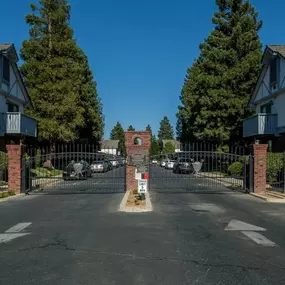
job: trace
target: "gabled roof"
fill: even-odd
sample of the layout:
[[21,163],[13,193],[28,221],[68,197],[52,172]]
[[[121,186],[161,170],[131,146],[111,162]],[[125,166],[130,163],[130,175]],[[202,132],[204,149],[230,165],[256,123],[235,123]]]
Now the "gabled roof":
[[18,62],[19,60],[14,44],[10,43],[0,43],[0,54],[5,53],[7,53],[9,57],[10,56],[14,57],[15,61]]
[[267,70],[268,66],[269,65],[272,58],[275,54],[280,56],[281,57],[285,58],[285,45],[267,45],[264,50],[262,58],[262,63],[263,65],[261,70],[257,81],[254,89],[252,93],[249,101],[247,106],[250,107],[250,106],[256,98],[259,87],[262,82]]
[[285,58],[285,45],[268,45],[267,47],[274,52],[278,53],[280,55]]
[[19,60],[15,46],[11,43],[0,43],[0,54],[6,54],[9,59],[13,58],[15,62],[11,61],[11,62],[15,68],[18,75],[20,83],[23,89],[25,94],[23,95],[25,96],[28,103],[28,104],[32,105],[31,99],[28,91],[25,84],[21,73],[17,64],[17,63]]
[[118,148],[119,140],[104,140],[100,142],[102,150],[103,149],[116,149]]

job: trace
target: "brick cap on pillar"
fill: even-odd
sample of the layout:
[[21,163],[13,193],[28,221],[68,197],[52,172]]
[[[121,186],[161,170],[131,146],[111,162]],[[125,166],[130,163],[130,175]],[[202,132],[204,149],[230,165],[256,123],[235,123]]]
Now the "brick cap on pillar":
[[268,147],[268,144],[253,144],[252,146],[254,151],[267,151]]
[[18,145],[20,144],[16,145],[6,145],[6,149],[8,150],[12,149],[10,150],[17,149],[18,149],[22,147],[22,145]]

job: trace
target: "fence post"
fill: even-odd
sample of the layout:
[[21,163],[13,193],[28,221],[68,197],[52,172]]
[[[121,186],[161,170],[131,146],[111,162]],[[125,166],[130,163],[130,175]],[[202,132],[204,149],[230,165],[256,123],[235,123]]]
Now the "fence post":
[[20,194],[22,190],[22,146],[23,145],[20,144],[16,145],[6,145],[8,156],[8,191],[12,191],[16,194]]
[[244,165],[243,166],[244,173],[242,174],[244,174],[243,177],[244,175],[243,180],[243,189],[246,193],[247,185],[247,166],[246,157],[243,162]]
[[267,162],[267,154],[268,144],[255,144],[253,145],[254,165],[254,185],[253,189],[255,194],[261,194],[265,193],[266,189],[266,182]]
[[251,194],[253,191],[253,169],[254,165],[253,167],[254,158],[251,154],[249,157],[249,190]]

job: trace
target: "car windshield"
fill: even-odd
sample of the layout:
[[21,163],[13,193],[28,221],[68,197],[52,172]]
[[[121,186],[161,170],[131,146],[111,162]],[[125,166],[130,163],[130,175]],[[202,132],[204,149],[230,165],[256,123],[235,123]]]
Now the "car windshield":
[[103,161],[97,161],[93,162],[93,164],[103,164],[105,162]]

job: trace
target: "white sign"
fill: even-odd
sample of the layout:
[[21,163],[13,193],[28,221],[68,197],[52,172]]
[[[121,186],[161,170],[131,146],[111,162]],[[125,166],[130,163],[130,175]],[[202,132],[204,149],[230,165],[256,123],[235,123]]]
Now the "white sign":
[[141,179],[139,180],[138,181],[138,192],[139,194],[143,194],[147,192],[147,184],[148,180],[146,179]]
[[135,171],[135,178],[136,180],[140,180],[142,178],[142,174],[137,171],[137,168]]

